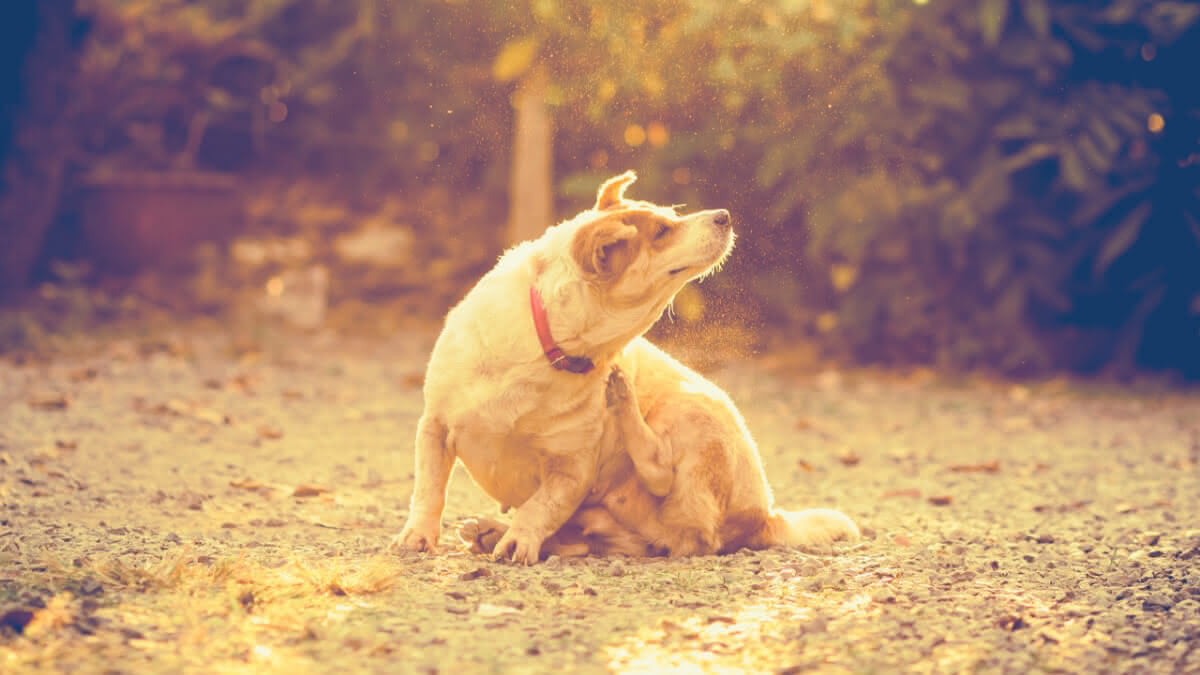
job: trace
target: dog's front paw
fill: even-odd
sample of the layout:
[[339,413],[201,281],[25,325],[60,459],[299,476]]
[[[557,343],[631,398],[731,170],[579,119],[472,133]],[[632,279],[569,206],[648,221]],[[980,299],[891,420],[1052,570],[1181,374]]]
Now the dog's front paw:
[[469,551],[473,553],[486,553],[491,552],[495,549],[496,545],[508,528],[508,524],[489,518],[469,518],[457,524],[456,533],[461,542],[466,545]]
[[425,552],[436,553],[438,541],[440,537],[440,523],[435,521],[431,524],[420,525],[410,522],[405,525],[400,534],[393,538],[389,546],[389,551],[394,553],[405,552]]
[[510,527],[498,541],[492,551],[492,557],[496,560],[510,559],[514,562],[529,565],[535,564],[540,559],[540,549],[543,538],[526,531],[520,531],[515,527]]
[[626,409],[633,401],[633,392],[623,371],[619,366],[613,366],[607,381],[606,392],[606,405],[610,408]]

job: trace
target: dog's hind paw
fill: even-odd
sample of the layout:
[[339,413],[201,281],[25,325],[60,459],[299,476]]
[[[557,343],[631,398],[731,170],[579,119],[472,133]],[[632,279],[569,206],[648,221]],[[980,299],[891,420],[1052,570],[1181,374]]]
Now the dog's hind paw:
[[633,392],[623,371],[619,366],[613,366],[607,381],[606,392],[606,407],[623,409],[629,406],[634,399]]
[[507,524],[500,521],[484,517],[465,519],[456,525],[456,535],[471,553],[491,553],[508,528]]
[[860,538],[860,530],[853,520],[838,510],[821,508],[798,511],[777,511],[775,517],[781,519],[784,524],[778,537],[777,543],[812,550],[828,550],[836,541],[854,541]]

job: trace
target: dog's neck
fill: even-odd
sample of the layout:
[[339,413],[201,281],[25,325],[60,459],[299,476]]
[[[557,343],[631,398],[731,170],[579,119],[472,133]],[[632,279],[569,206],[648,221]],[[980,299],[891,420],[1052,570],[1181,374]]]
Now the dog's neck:
[[636,309],[613,310],[597,306],[592,285],[569,271],[570,261],[539,257],[534,260],[529,279],[529,289],[538,293],[545,309],[547,332],[553,339],[549,342],[539,339],[545,353],[554,345],[571,358],[588,360],[599,370],[607,372],[607,365],[635,339],[647,331],[661,312],[651,317],[642,316]]
[[540,293],[535,284],[530,284],[529,293],[530,308],[536,332],[544,353],[552,368],[576,374],[584,374],[595,368],[592,360],[585,356],[569,356],[564,351],[554,340],[550,328],[546,310]]

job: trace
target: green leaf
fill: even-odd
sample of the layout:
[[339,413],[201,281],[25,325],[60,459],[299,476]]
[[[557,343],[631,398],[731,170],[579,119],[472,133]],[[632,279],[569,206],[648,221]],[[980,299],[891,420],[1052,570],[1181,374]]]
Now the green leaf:
[[1044,275],[1034,275],[1029,278],[1031,294],[1059,312],[1066,312],[1070,310],[1073,304],[1071,300],[1053,280]]
[[1163,43],[1171,43],[1187,30],[1200,16],[1200,4],[1193,2],[1155,2],[1151,7],[1145,23],[1154,38]]
[[1094,195],[1088,200],[1072,215],[1070,222],[1073,227],[1087,227],[1114,207],[1122,200],[1130,195],[1148,188],[1153,182],[1153,178],[1146,178],[1133,181],[1115,190],[1104,194]]
[[1034,136],[1038,130],[1038,126],[1034,119],[1027,115],[1023,114],[1019,116],[1010,118],[1003,121],[993,127],[993,136],[999,140],[1012,140],[1030,138]]
[[1059,163],[1060,175],[1068,187],[1076,191],[1084,191],[1088,186],[1090,177],[1081,159],[1073,148],[1068,147],[1063,149],[1059,156]]
[[1096,279],[1101,278],[1111,264],[1131,247],[1137,239],[1143,225],[1150,213],[1152,206],[1151,201],[1144,201],[1127,214],[1106,241],[1097,255],[1093,268],[1093,274]]
[[1008,286],[996,302],[994,310],[996,316],[1007,322],[1016,325],[1023,323],[1022,319],[1026,305],[1028,289],[1025,283],[1015,278]]
[[1001,255],[997,255],[984,265],[982,275],[982,281],[985,289],[989,291],[995,290],[1004,279],[1010,270],[1011,258],[1007,253]]
[[982,36],[985,44],[990,47],[995,47],[998,43],[1006,22],[1009,8],[1009,0],[981,0],[979,17]]
[[1022,5],[1022,11],[1026,20],[1034,34],[1040,38],[1044,38],[1049,35],[1051,20],[1049,9],[1045,0],[1023,0]]
[[1111,157],[1101,151],[1095,140],[1087,133],[1078,135],[1076,147],[1082,157],[1094,172],[1101,174],[1107,173],[1111,167]]
[[1094,115],[1089,119],[1088,128],[1101,150],[1108,155],[1112,155],[1120,149],[1121,141],[1121,137],[1104,118],[1098,115]]
[[1004,159],[1002,165],[1004,171],[1011,173],[1024,169],[1038,162],[1049,158],[1057,154],[1054,147],[1045,143],[1031,143],[1020,151]]

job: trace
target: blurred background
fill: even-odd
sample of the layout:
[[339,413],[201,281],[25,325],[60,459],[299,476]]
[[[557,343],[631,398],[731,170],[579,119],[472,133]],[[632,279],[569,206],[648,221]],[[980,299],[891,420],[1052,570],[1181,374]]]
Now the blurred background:
[[1066,372],[1200,378],[1200,3],[1159,0],[644,0],[7,0],[0,9],[0,295],[0,352],[36,352],[55,337],[150,315],[212,318],[232,327],[282,323],[304,330],[390,331],[400,316],[439,318],[508,245],[590,205],[600,180],[630,168],[640,173],[630,195],[660,203],[732,210],[741,239],[724,272],[683,292],[658,332],[703,346],[795,354],[797,360],[980,371],[1026,376]]

